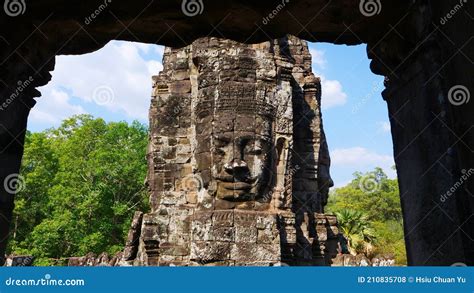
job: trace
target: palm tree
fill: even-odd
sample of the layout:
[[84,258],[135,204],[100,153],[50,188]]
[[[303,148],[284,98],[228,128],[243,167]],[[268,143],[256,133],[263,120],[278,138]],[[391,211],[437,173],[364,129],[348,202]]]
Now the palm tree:
[[367,217],[363,212],[355,210],[349,209],[343,209],[335,213],[337,217],[340,229],[347,239],[348,243],[349,251],[353,254],[363,253],[368,254],[372,248],[372,244],[375,239],[375,234],[370,222]]

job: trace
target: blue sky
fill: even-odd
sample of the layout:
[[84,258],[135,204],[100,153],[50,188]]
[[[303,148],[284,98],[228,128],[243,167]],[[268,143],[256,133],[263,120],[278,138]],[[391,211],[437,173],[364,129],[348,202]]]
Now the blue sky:
[[[382,167],[391,177],[395,177],[395,172],[391,168],[394,164],[386,104],[379,93],[383,90],[383,77],[374,75],[370,71],[365,46],[347,46],[317,43],[311,43],[310,48],[313,58],[313,72],[322,79],[322,101],[324,126],[328,141],[332,162],[331,173],[336,186],[343,186],[351,180],[353,171],[370,171],[376,166]],[[59,125],[63,119],[75,114],[88,113],[109,121],[130,121],[137,120],[143,123],[149,123],[147,118],[151,91],[151,76],[157,74],[162,68],[163,47],[145,44],[116,41],[112,41],[100,50],[89,54],[77,56],[58,56],[52,80],[49,84],[41,88],[42,96],[32,111],[28,127],[30,131],[39,131]]]

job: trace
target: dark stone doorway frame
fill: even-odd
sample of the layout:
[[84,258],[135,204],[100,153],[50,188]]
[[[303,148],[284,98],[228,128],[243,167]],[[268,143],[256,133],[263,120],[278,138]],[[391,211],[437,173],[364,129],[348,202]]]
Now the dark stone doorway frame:
[[[28,2],[18,16],[10,16],[4,11],[0,11],[0,114],[0,183],[12,174],[19,173],[28,114],[40,94],[35,88],[46,84],[51,78],[55,56],[62,54],[83,54],[97,50],[113,39],[182,47],[202,36],[224,37],[243,42],[260,42],[290,33],[309,41],[351,45],[367,43],[372,72],[386,77],[386,88],[382,94],[388,105],[404,220],[409,265],[449,265],[460,262],[474,266],[474,178],[469,178],[444,201],[440,197],[458,183],[464,171],[474,168],[474,103],[453,104],[449,95],[454,86],[464,86],[469,94],[474,92],[474,81],[472,77],[474,56],[473,23],[474,9],[471,1],[460,6],[460,1],[339,0],[245,1],[203,1],[202,13],[192,17],[184,14],[181,8],[182,1],[139,0],[135,1],[115,0],[109,2],[48,0]],[[5,251],[14,197],[0,184],[0,254]],[[362,10],[361,2],[370,2],[379,5],[374,13]],[[18,91],[18,82],[31,79],[32,83],[12,98],[12,94]]]

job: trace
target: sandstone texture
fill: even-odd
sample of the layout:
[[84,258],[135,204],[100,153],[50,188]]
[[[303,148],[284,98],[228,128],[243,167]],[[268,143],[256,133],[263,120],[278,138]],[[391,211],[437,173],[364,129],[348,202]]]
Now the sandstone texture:
[[338,229],[335,217],[323,214],[329,188],[333,185],[329,172],[330,159],[323,129],[320,107],[321,95],[320,80],[311,73],[311,57],[306,42],[291,36],[259,44],[249,45],[218,38],[200,38],[187,47],[176,49],[166,47],[163,60],[164,70],[153,78],[153,96],[150,112],[150,139],[148,155],[149,168],[148,179],[152,212],[143,216],[137,258],[127,260],[136,265],[234,265],[329,264],[331,257],[336,253]]

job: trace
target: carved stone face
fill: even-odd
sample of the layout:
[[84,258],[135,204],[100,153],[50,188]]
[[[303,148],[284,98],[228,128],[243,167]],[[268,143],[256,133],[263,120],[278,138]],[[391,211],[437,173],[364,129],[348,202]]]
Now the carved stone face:
[[[223,200],[238,202],[252,201],[261,199],[268,191],[272,182],[273,173],[272,168],[273,153],[272,126],[271,122],[265,117],[257,115],[239,114],[219,114],[212,123],[213,131],[210,143],[211,149],[211,173],[209,185],[216,198]],[[198,141],[198,145],[202,142]]]

